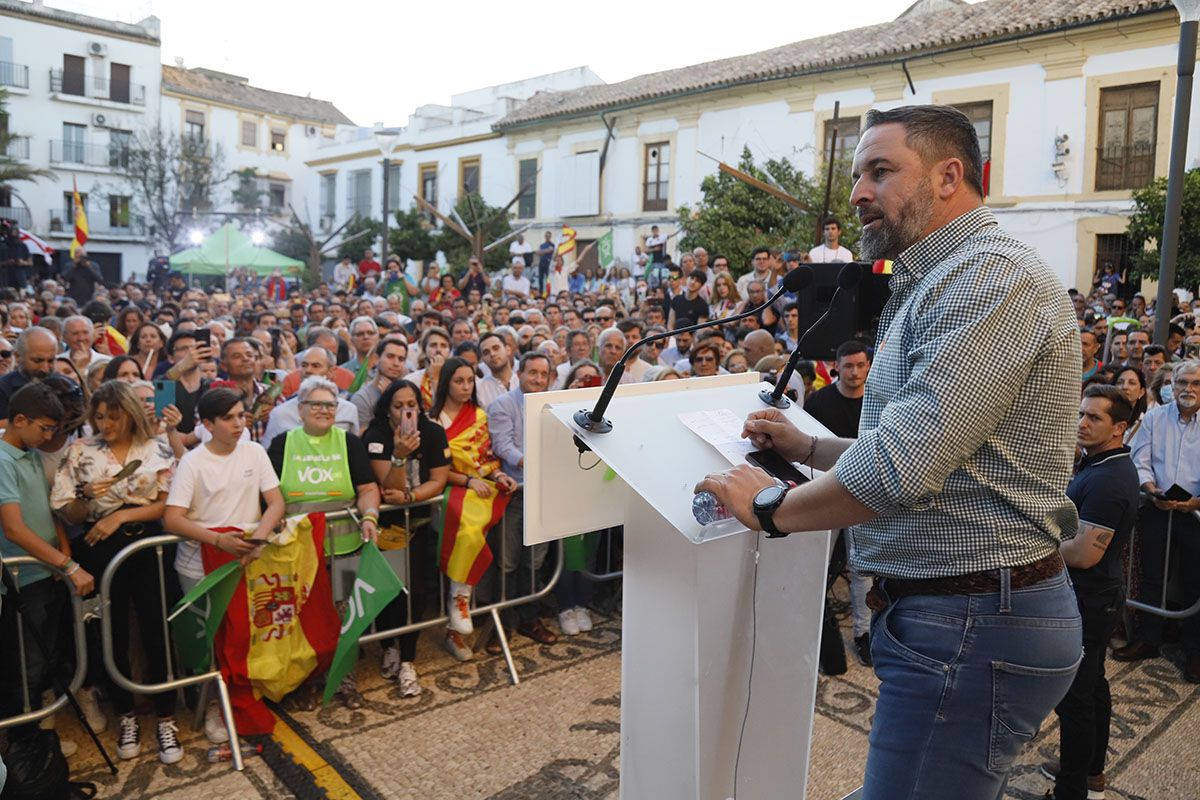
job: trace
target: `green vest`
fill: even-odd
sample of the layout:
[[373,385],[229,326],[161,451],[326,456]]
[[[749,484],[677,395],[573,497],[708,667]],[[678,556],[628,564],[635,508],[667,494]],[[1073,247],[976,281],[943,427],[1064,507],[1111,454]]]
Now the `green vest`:
[[[315,437],[307,435],[301,426],[290,431],[286,435],[280,485],[289,515],[317,511],[328,511],[348,507],[354,503],[356,494],[350,473],[345,431],[335,426],[325,436]],[[355,551],[361,543],[360,534],[352,522],[348,520],[344,522],[331,522],[327,528],[326,549],[340,555]]]

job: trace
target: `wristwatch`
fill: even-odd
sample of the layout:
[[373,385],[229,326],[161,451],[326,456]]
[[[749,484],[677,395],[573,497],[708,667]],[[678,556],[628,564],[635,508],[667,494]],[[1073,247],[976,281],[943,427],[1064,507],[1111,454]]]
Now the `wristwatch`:
[[768,538],[786,537],[787,533],[780,531],[774,522],[773,516],[784,500],[789,488],[780,484],[772,484],[759,491],[755,496],[753,502],[753,510],[759,521],[762,530],[766,532]]

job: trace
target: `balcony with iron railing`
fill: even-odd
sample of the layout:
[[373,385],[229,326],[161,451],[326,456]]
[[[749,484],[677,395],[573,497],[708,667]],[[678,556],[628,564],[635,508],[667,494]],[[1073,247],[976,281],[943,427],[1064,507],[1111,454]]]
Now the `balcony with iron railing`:
[[29,67],[25,65],[2,61],[0,61],[0,86],[19,89],[29,89]]
[[90,76],[76,72],[67,72],[61,69],[50,69],[50,82],[51,92],[59,95],[83,97],[129,105],[144,106],[146,101],[145,85],[123,80],[111,80],[102,76]]
[[30,138],[26,136],[11,136],[5,151],[8,158],[19,160],[30,160]]
[[13,220],[17,221],[19,227],[27,229],[32,228],[31,214],[28,208],[20,207],[0,206],[0,219]]
[[1154,142],[1139,142],[1132,145],[1103,145],[1097,148],[1096,191],[1140,189],[1150,184],[1154,179],[1156,152]]
[[[88,210],[88,226],[90,238],[101,238],[111,236],[125,236],[134,237],[143,236],[146,232],[145,216],[130,213],[122,214],[113,214],[107,210],[102,209],[96,211]],[[74,232],[74,221],[72,216],[63,209],[50,209],[49,218],[49,230],[52,236],[72,236]]]
[[128,166],[129,152],[128,147],[114,144],[95,144],[65,140],[50,140],[50,164],[62,164],[105,169],[120,169]]

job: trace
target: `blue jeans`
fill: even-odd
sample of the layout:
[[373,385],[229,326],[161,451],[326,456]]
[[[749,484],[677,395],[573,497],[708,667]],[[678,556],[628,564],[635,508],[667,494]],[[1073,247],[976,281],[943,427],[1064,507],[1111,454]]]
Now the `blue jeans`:
[[[902,597],[874,615],[872,622],[872,656],[880,687],[870,738],[862,800],[997,800],[1002,797],[1013,762],[1070,687],[1082,656],[1081,622],[1076,598],[1065,572],[1029,587],[988,594]],[[1001,570],[1002,585],[1007,581],[1007,570]]]

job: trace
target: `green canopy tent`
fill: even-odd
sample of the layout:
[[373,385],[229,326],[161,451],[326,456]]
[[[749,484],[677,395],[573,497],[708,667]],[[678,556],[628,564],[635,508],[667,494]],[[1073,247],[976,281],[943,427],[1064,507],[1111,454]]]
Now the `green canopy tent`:
[[200,247],[187,249],[168,257],[171,268],[190,275],[225,275],[236,269],[247,268],[262,276],[269,275],[278,268],[285,274],[298,275],[305,266],[303,261],[287,257],[268,248],[256,246],[249,238],[230,223],[225,223]]

